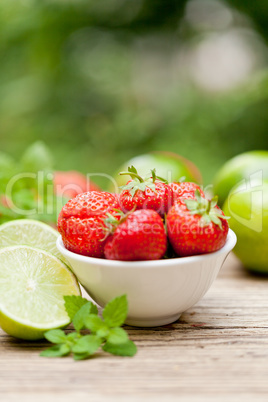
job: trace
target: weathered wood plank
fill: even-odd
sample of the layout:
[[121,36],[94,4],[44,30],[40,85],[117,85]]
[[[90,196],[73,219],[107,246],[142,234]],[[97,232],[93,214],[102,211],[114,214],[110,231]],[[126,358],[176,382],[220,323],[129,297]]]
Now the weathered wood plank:
[[0,402],[17,402],[70,401],[74,398],[81,401],[138,401],[178,400],[183,401],[268,401],[268,280],[248,274],[234,257],[230,256],[219,276],[210,290],[198,304],[183,314],[180,321],[167,326],[149,329],[126,327],[130,336],[138,345],[138,354],[133,358],[121,358],[100,353],[97,357],[87,361],[75,362],[69,358],[59,359],[39,358],[39,353],[46,345],[45,341],[30,343],[13,339],[0,331]]

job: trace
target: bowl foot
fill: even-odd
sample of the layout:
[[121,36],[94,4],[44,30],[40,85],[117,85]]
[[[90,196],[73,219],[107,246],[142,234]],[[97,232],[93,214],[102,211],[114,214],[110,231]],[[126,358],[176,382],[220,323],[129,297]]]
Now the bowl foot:
[[170,316],[159,318],[147,319],[149,318],[138,319],[130,317],[126,319],[125,324],[132,326],[141,327],[154,327],[161,326],[173,323],[174,322],[180,318],[181,314],[181,313]]

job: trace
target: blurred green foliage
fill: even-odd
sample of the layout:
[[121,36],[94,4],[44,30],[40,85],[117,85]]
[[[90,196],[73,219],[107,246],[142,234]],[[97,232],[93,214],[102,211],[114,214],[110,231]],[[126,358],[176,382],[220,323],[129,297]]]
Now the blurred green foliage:
[[55,224],[59,213],[62,207],[67,201],[64,195],[60,196],[55,194],[53,167],[54,163],[52,154],[48,148],[44,143],[37,141],[29,146],[22,155],[19,160],[15,160],[10,156],[4,153],[0,153],[0,224],[4,223],[9,220],[25,218],[35,219]]
[[[1,150],[13,156],[18,162],[26,147],[36,140],[43,140],[52,151],[57,169],[76,169],[85,173],[94,172],[112,173],[123,162],[131,157],[152,150],[169,150],[180,154],[195,162],[202,172],[206,183],[210,182],[215,172],[226,159],[238,153],[253,149],[267,149],[267,136],[268,77],[264,60],[261,68],[253,71],[246,81],[226,91],[210,92],[200,87],[186,73],[191,66],[178,67],[177,58],[184,55],[183,49],[190,50],[211,30],[199,31],[185,20],[185,8],[189,1],[161,0],[49,0],[45,1],[29,0],[3,0],[0,4],[0,128]],[[255,28],[267,39],[267,23],[268,7],[266,1],[261,13],[250,1],[229,0],[229,3],[254,19]],[[245,20],[233,17],[233,28],[245,28]],[[0,163],[0,169],[7,156],[2,156]],[[253,25],[249,22],[247,28]]]

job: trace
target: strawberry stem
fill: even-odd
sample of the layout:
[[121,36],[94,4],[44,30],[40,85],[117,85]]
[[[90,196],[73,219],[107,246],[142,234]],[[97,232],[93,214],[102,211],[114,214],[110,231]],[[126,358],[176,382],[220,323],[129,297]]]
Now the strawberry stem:
[[136,178],[138,179],[140,183],[144,182],[144,179],[139,175],[133,172],[120,172],[119,175],[128,175],[132,177],[130,178]]
[[208,200],[206,211],[208,213],[208,215],[211,209],[211,200]]
[[136,168],[132,165],[131,167],[128,167],[128,171],[126,172],[121,172],[118,174],[123,175],[127,175],[131,176],[131,178],[135,179],[135,178],[139,180],[140,183],[143,183],[144,181],[144,180],[138,173]]

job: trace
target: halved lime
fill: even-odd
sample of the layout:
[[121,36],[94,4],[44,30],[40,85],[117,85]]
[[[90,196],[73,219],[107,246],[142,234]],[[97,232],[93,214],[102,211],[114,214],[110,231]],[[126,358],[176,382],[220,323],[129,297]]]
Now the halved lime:
[[63,295],[80,295],[80,288],[74,275],[63,262],[49,252],[39,249],[27,246],[14,246],[1,249],[0,252],[0,325],[4,331],[13,336],[24,339],[33,340],[42,338],[45,331],[51,329],[63,327],[68,325],[70,320],[65,310]]
[[64,261],[64,257],[60,254],[56,246],[56,241],[59,235],[57,231],[48,225],[39,221],[35,220],[25,219],[21,219],[15,220],[0,225],[0,247],[6,247],[16,245],[26,245],[34,247],[37,247],[52,253],[53,254]]

